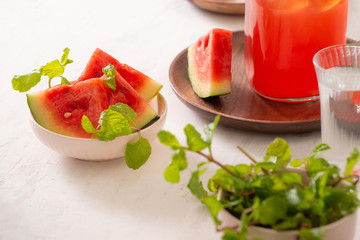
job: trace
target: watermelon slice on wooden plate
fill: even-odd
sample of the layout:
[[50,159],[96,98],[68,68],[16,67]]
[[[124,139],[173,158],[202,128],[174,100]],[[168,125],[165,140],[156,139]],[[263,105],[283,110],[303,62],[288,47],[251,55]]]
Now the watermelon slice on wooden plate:
[[232,76],[231,72],[232,50],[232,32],[224,29],[212,29],[209,33],[202,37],[188,48],[188,71],[189,77],[193,90],[199,97],[204,98],[214,96],[227,94],[231,92],[231,82]]
[[75,84],[91,78],[100,78],[103,74],[102,69],[111,63],[115,68],[116,70],[146,101],[148,101],[155,96],[156,96],[162,87],[160,83],[149,77],[137,70],[125,64],[121,63],[116,59],[107,53],[102,50],[97,48],[92,55],[85,68],[81,75],[75,83]]
[[92,136],[82,128],[81,121],[83,115],[87,115],[93,126],[97,126],[101,112],[110,106],[119,102],[129,105],[137,114],[137,118],[135,124],[136,128],[142,128],[152,120],[158,117],[157,113],[152,109],[148,102],[143,99],[122,77],[119,73],[115,76],[116,86],[116,92],[104,85],[102,78],[94,78],[71,85],[63,85],[32,93],[27,94],[28,105],[34,118],[40,125],[49,130],[56,133],[72,137],[87,138]]

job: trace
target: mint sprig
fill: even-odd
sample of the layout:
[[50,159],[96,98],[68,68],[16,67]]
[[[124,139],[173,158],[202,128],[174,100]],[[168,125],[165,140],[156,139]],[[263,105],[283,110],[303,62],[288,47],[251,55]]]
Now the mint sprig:
[[[341,174],[339,168],[324,159],[319,155],[331,148],[325,144],[318,144],[311,153],[303,159],[297,159],[291,160],[291,152],[288,143],[283,139],[277,138],[269,144],[264,158],[261,162],[253,158],[239,146],[237,147],[251,160],[251,164],[223,165],[212,156],[211,145],[215,129],[219,120],[218,115],[213,122],[204,127],[205,138],[190,124],[185,126],[186,145],[181,145],[177,138],[170,131],[162,130],[157,134],[160,142],[173,150],[173,155],[169,165],[165,169],[164,174],[165,180],[171,183],[179,183],[181,176],[181,172],[188,168],[187,152],[198,154],[204,158],[192,172],[187,187],[209,210],[210,214],[219,230],[224,231],[223,240],[247,240],[247,227],[254,224],[265,227],[283,231],[295,229],[299,230],[299,239],[305,240],[320,239],[324,236],[324,230],[321,226],[329,224],[355,211],[360,204],[356,191],[355,184],[359,181],[359,177],[351,173],[359,158],[359,153],[356,148],[350,154],[344,174]],[[239,227],[232,229],[219,229],[220,221],[217,216],[221,209],[225,209],[243,222]],[[205,168],[210,162],[220,167],[213,176],[208,179],[207,190],[204,186],[203,174],[207,169]],[[303,170],[304,176],[295,171],[286,171],[289,165]],[[342,180],[348,180],[351,184],[345,187],[337,187]]]
[[43,76],[48,76],[48,85],[51,89],[51,83],[52,79],[57,77],[61,77],[61,85],[69,85],[70,83],[66,78],[62,76],[64,72],[67,65],[73,62],[71,59],[68,59],[70,49],[66,47],[63,51],[63,54],[60,60],[54,60],[47,63],[38,69],[33,70],[31,73],[20,75],[15,75],[12,80],[12,85],[14,90],[21,92],[26,92],[30,90],[30,89],[38,84]]
[[108,65],[102,69],[103,72],[107,77],[103,79],[104,84],[108,87],[112,89],[114,91],[116,91],[116,84],[115,77],[117,72],[116,71],[115,67],[112,65],[110,64]]
[[87,132],[92,134],[92,138],[96,138],[101,141],[111,141],[120,136],[128,135],[134,132],[134,131],[138,132],[139,137],[137,141],[133,143],[129,142],[126,147],[125,152],[125,160],[128,167],[134,169],[134,170],[139,168],[146,163],[150,156],[151,152],[151,146],[148,140],[141,135],[141,129],[135,128],[133,125],[135,122],[137,115],[135,111],[127,105],[122,103],[117,103],[114,105],[110,105],[107,109],[102,112],[98,121],[98,124],[95,129],[92,123],[86,115],[83,115],[81,122],[83,129]]

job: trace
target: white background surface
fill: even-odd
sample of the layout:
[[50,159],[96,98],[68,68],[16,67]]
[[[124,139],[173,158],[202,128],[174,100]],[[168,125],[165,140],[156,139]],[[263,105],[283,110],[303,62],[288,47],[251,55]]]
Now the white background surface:
[[[234,30],[243,30],[243,16],[227,16],[204,11],[183,0],[145,0],[89,1],[1,0],[0,5],[0,70],[0,111],[0,240],[31,239],[76,239],[81,240],[104,239],[220,239],[221,234],[217,233],[206,209],[191,194],[186,187],[189,171],[185,171],[183,181],[176,185],[167,184],[163,178],[163,172],[171,157],[171,151],[156,141],[153,145],[153,153],[147,164],[137,171],[129,170],[122,160],[96,163],[70,159],[49,150],[36,139],[30,129],[25,95],[11,90],[12,75],[27,73],[49,61],[60,57],[65,46],[71,48],[70,57],[75,62],[68,66],[64,75],[73,80],[79,76],[92,52],[98,47],[124,62],[161,82],[164,86],[161,92],[168,101],[169,107],[167,120],[164,128],[173,132],[184,143],[183,127],[190,122],[199,129],[208,122],[180,102],[169,85],[168,72],[171,62],[178,53],[212,28],[219,27]],[[216,131],[214,143],[214,155],[220,162],[231,163],[248,161],[236,148],[239,144],[255,157],[262,157],[269,142],[278,136],[286,139],[290,144],[294,157],[304,157],[320,140],[320,131],[298,134],[265,134],[242,131],[221,126]],[[348,37],[360,40],[360,0],[350,0],[348,32]],[[190,155],[190,159],[195,163],[197,157]],[[355,239],[360,239],[360,226]]]

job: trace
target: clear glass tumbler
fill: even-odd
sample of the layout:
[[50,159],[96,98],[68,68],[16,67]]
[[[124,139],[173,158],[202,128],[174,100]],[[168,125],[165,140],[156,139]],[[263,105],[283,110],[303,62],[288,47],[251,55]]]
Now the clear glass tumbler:
[[322,142],[329,144],[331,148],[325,156],[331,161],[344,168],[346,164],[346,159],[354,147],[360,150],[360,46],[342,45],[337,45],[326,48],[318,52],[313,59],[318,81],[320,93],[321,117],[321,132]]

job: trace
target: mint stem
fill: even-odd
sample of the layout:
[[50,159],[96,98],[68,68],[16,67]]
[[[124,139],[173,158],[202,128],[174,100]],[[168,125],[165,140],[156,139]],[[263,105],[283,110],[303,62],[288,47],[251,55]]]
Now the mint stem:
[[49,88],[51,88],[51,82],[52,78],[49,78],[48,85]]
[[239,146],[236,147],[245,155],[255,164],[257,163],[257,161],[241,147]]
[[343,180],[349,178],[356,179],[353,183],[353,185],[355,185],[359,182],[360,178],[360,176],[356,174],[350,174],[345,176],[341,178],[340,178],[335,182],[331,185],[334,187],[338,184]]
[[[199,151],[196,151],[198,152],[194,152],[204,157],[209,161],[217,165],[223,169],[227,172],[232,176],[236,178],[238,177],[226,167],[224,165],[217,161],[211,156],[205,154]],[[189,151],[192,151],[189,148],[185,147],[183,148]]]

